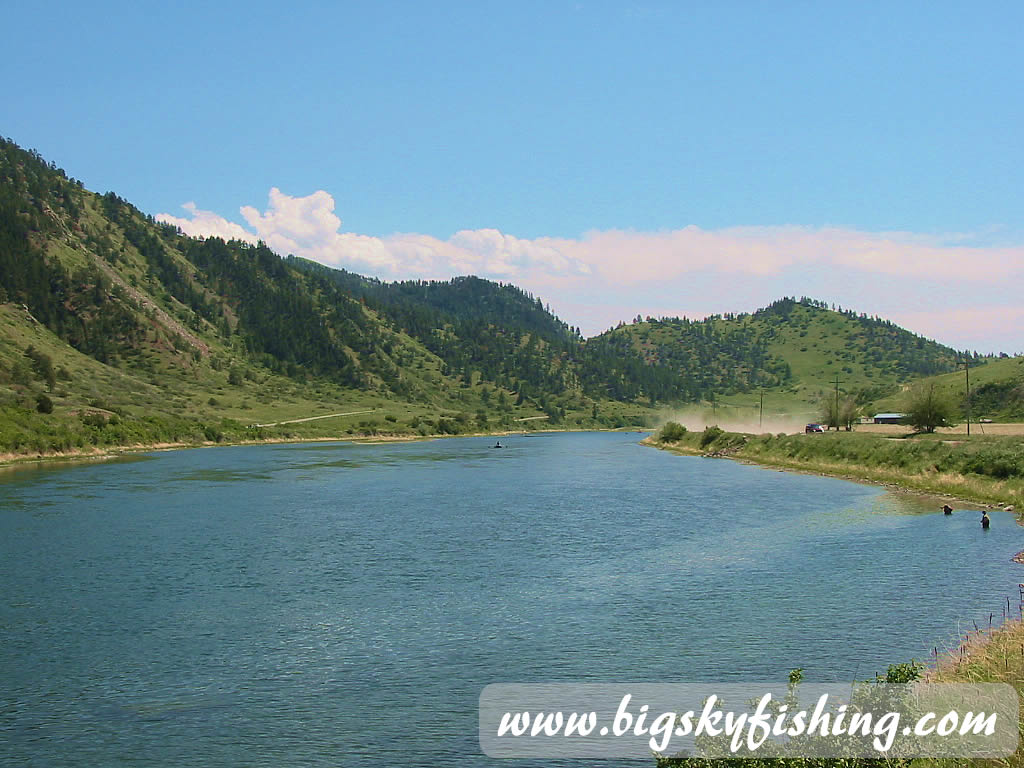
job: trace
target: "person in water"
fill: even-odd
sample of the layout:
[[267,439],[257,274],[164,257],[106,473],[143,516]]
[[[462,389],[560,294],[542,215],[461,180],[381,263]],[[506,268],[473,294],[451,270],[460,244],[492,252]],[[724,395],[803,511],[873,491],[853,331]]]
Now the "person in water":
[[500,441],[496,441],[496,446],[495,444],[494,448],[500,448],[502,447],[500,443]]
[[947,504],[944,504],[942,508],[943,511],[945,515],[952,515],[953,511],[952,507]]
[[988,516],[986,511],[982,511],[981,524],[983,529],[988,529],[990,525],[990,519]]

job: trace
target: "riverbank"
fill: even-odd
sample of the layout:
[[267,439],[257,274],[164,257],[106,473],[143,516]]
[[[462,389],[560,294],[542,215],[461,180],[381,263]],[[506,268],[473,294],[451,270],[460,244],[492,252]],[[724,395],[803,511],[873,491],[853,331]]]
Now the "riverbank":
[[71,463],[108,460],[135,454],[169,450],[178,450],[208,447],[224,447],[250,445],[295,443],[340,442],[380,443],[389,442],[405,442],[433,439],[440,436],[379,435],[373,436],[360,436],[345,435],[328,437],[300,437],[286,438],[280,437],[248,440],[213,442],[214,441],[141,444],[118,446],[91,447],[60,452],[46,452],[30,455],[22,454],[0,453],[0,470],[22,466],[45,464]]
[[213,441],[138,443],[126,445],[102,446],[90,446],[63,451],[41,452],[29,454],[11,453],[0,453],[0,470],[42,465],[102,461],[115,459],[136,454],[169,450],[180,450],[196,448],[327,442],[350,442],[366,444],[425,441],[457,437],[503,437],[515,435],[594,431],[602,432],[639,431],[634,428],[616,428],[602,429],[593,428],[589,429],[537,429],[526,432],[519,430],[507,430],[454,434],[394,434],[382,433],[373,435],[359,434],[342,434],[327,436],[299,436]]
[[[929,682],[944,683],[1008,683],[1018,692],[1018,696],[1024,699],[1024,623],[1018,618],[1009,618],[1001,625],[988,629],[982,628],[965,636],[960,646],[939,654],[935,666],[923,674]],[[1019,746],[1015,754],[996,763],[1009,768],[1024,766],[1024,747]],[[930,759],[921,759],[913,763],[924,768],[942,768],[954,764],[950,760]],[[972,765],[976,763],[961,761],[955,765]]]
[[680,454],[733,459],[782,470],[813,473],[880,485],[893,489],[929,495],[958,502],[1019,510],[1024,499],[1024,441],[1019,437],[983,437],[954,441],[926,438],[894,439],[886,436],[840,432],[823,434],[761,435],[727,432],[711,427],[702,432],[668,433],[673,439],[667,439],[665,430],[643,441],[649,445]]
[[[645,444],[682,455],[726,458],[780,470],[816,474],[880,485],[892,490],[946,499],[954,506],[978,505],[1016,509],[1020,523],[1024,467],[1021,462],[1022,444],[1020,437],[987,437],[950,441],[933,436],[924,438],[848,433],[790,435],[755,435],[723,431],[713,427],[700,432],[685,432],[677,425],[643,440]],[[936,647],[924,675],[931,682],[970,683],[1006,683],[1012,685],[1024,701],[1024,611],[1015,594],[1002,607],[990,606],[989,623],[975,624],[956,640],[956,646]],[[918,759],[913,764],[925,768],[967,765],[973,762],[958,760]],[[1024,748],[998,765],[1024,767]],[[1024,562],[1024,551],[1012,559]],[[666,430],[674,439],[664,439]]]

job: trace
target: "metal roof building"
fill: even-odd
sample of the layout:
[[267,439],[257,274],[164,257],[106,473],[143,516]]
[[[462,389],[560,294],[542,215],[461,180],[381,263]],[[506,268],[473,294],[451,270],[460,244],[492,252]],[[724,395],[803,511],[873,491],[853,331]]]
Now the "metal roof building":
[[900,413],[879,413],[874,415],[873,420],[873,424],[897,424],[901,423],[906,414]]

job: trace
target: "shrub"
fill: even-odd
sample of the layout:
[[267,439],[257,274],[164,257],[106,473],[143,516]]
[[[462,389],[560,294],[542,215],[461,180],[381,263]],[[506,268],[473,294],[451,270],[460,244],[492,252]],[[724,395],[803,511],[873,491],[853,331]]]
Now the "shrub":
[[680,440],[687,432],[686,427],[674,421],[668,421],[660,430],[657,437],[659,442],[672,442]]
[[723,430],[717,426],[709,426],[705,428],[700,441],[700,447],[705,448],[724,434],[724,430]]
[[52,413],[54,406],[52,400],[45,393],[39,393],[36,398],[36,409],[39,413],[46,414]]
[[457,422],[444,418],[440,418],[437,422],[437,431],[441,434],[450,434],[454,435],[459,433],[459,428]]
[[103,413],[95,412],[85,412],[80,415],[80,418],[84,425],[100,428],[105,427],[107,423],[107,418]]

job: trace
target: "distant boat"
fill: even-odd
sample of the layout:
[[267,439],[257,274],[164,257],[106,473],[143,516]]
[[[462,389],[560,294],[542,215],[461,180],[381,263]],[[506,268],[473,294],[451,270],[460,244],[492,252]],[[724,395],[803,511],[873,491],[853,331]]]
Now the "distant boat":
[[500,444],[500,441],[497,441],[493,448],[500,448],[504,447]]

